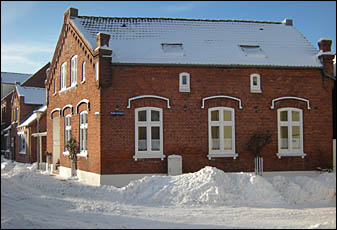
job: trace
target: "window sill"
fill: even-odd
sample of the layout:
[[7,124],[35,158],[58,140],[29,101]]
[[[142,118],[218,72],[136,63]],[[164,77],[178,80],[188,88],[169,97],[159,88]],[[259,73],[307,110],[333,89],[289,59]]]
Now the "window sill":
[[211,158],[227,157],[233,157],[233,159],[236,159],[238,157],[238,153],[211,153],[207,155],[208,159],[211,160]]
[[79,153],[75,155],[78,157],[83,157],[87,159],[88,157],[88,155],[87,151],[82,151]]
[[304,158],[307,154],[303,153],[278,153],[276,154],[280,160],[281,157],[300,157]]
[[69,86],[71,87],[61,89],[58,93],[59,94],[61,94],[75,88],[77,88],[77,84],[73,85]]
[[68,151],[66,151],[62,153],[64,156],[69,156],[70,155]]
[[253,93],[262,93],[262,91],[258,89],[251,89],[250,92]]
[[27,154],[24,152],[19,152],[19,154],[23,155]]
[[137,161],[139,157],[139,159],[148,158],[161,158],[162,161],[166,156],[160,153],[137,153],[132,157]]
[[179,88],[179,92],[190,92],[190,88]]

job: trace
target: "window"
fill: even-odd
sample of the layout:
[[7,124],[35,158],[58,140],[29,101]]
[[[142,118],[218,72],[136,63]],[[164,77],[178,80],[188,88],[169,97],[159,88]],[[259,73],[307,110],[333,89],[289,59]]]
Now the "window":
[[56,94],[56,88],[57,84],[56,81],[56,77],[54,80],[54,94]]
[[71,115],[67,115],[64,120],[64,151],[67,152],[68,152],[68,151],[66,147],[67,143],[70,139],[71,135]]
[[239,45],[239,46],[241,50],[245,55],[245,56],[249,57],[262,58],[266,58],[265,52],[263,51],[259,45]]
[[183,48],[183,44],[181,43],[162,43],[161,46],[162,46],[162,50],[166,53],[171,53],[182,52]]
[[95,67],[96,80],[100,79],[99,78],[99,64],[97,61]]
[[71,86],[75,86],[77,82],[77,55],[76,55],[72,57],[71,60],[71,77],[70,75],[71,81]]
[[82,155],[87,155],[87,149],[88,131],[88,112],[86,111],[84,111],[80,113],[80,143],[79,141],[80,153]]
[[306,156],[303,152],[303,130],[302,111],[301,109],[291,108],[283,108],[278,110],[278,155],[279,157],[284,156]]
[[82,65],[82,78],[81,82],[85,82],[85,77],[86,79],[85,74],[85,68],[86,62],[83,62]]
[[259,74],[251,74],[250,77],[250,91],[253,93],[261,93],[262,91],[261,92],[260,76]]
[[209,156],[208,154],[209,159],[212,157],[232,157],[236,158],[237,154],[235,152],[235,122],[234,109],[225,107],[218,107],[214,108],[210,108],[209,111]]
[[60,80],[60,86],[61,90],[67,89],[66,88],[66,69],[67,63],[65,62],[61,65]]
[[163,130],[162,123],[163,125],[162,114],[162,109],[158,108],[150,107],[144,107],[142,108],[135,109],[135,151],[136,153],[134,157],[135,159],[140,158],[164,158],[163,151]]
[[184,72],[179,74],[179,92],[190,92],[190,75],[191,74],[187,73]]
[[25,135],[22,131],[22,133],[18,133],[19,137],[19,153],[21,154],[25,154],[26,152],[26,140]]

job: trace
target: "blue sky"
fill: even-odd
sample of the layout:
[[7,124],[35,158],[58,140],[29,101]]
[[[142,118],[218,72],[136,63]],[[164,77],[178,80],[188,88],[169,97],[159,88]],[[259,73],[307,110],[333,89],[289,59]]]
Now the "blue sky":
[[73,1],[23,1],[19,2],[9,1],[1,1],[1,71],[25,73],[34,73],[52,59],[53,54],[62,25],[64,12],[70,7],[79,8],[79,15],[111,17],[160,17],[206,19],[223,19],[269,21],[281,21],[285,18],[293,19],[295,28],[301,32],[314,47],[318,48],[317,41],[322,37],[327,37],[333,40],[332,52],[336,53],[336,1],[266,1],[196,1]]

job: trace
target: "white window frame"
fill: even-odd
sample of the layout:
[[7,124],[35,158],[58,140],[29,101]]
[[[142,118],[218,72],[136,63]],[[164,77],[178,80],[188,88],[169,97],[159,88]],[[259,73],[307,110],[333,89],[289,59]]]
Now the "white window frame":
[[[302,109],[294,108],[281,108],[277,110],[278,132],[278,151],[277,156],[280,158],[286,156],[301,156],[303,159],[306,154],[304,153],[303,130],[303,113]],[[292,146],[292,126],[299,126],[300,128],[300,149],[293,149]],[[281,126],[287,126],[288,128],[288,149],[281,149]],[[299,113],[299,121],[292,121],[292,111],[300,112]],[[287,111],[288,115],[288,121],[281,121],[281,112],[284,112],[282,111]]]
[[58,79],[54,78],[54,95],[56,95],[56,91],[58,91],[56,89],[57,85],[57,81],[56,80]]
[[[78,115],[80,115],[79,122],[79,149],[80,153],[76,155],[78,156],[81,157],[86,157],[87,159],[88,154],[88,111],[83,111]],[[82,122],[81,122],[83,118],[84,114],[86,114],[86,123],[82,124]],[[82,140],[81,129],[82,131],[83,129],[83,134],[86,133],[87,135],[85,138],[85,139]],[[83,146],[84,144],[86,148],[84,149],[83,150]],[[85,130],[87,130],[87,132],[84,131]]]
[[86,80],[86,78],[85,73],[86,75],[85,69],[86,63],[87,62],[83,61],[82,66],[82,78],[81,83],[84,83]]
[[[183,72],[179,74],[179,92],[190,92],[190,74],[186,72]],[[186,84],[183,84],[183,78],[186,77]]]
[[67,68],[67,62],[65,62],[61,65],[60,76],[60,86],[61,90],[59,91],[65,90],[66,88],[66,71],[67,73],[66,68],[67,70],[66,66]]
[[71,58],[71,72],[70,77],[71,87],[73,87],[77,85],[77,61],[77,57],[79,56],[75,55]]
[[[66,145],[69,139],[70,139],[71,133],[71,118],[72,116],[70,114],[64,117],[64,150],[63,154],[65,155],[69,155],[69,151],[66,149]],[[67,120],[69,119],[70,123],[69,121],[70,124],[68,124]]]
[[97,61],[95,65],[95,71],[96,81],[99,80],[99,62]]
[[[235,145],[235,111],[233,108],[225,107],[214,107],[208,109],[208,125],[209,129],[208,133],[209,145],[209,154],[206,156],[210,159],[216,157],[233,157],[235,160],[238,155],[236,152]],[[224,147],[224,126],[232,126],[232,149],[230,150],[225,150]],[[220,149],[218,150],[212,150],[212,134],[211,127],[213,126],[219,126],[219,131]],[[224,121],[223,119],[223,115],[224,111],[230,111],[231,113],[232,121]],[[211,118],[211,112],[213,111],[219,111],[219,121],[212,121]]]
[[[138,158],[161,158],[162,161],[165,157],[163,153],[163,111],[161,108],[153,107],[142,107],[140,108],[136,108],[135,111],[135,155],[132,157],[137,161]],[[139,151],[138,148],[138,136],[139,138],[138,129],[140,127],[146,127],[147,140],[146,145],[147,143],[147,150],[145,151]],[[158,151],[153,151],[151,147],[152,147],[151,130],[152,127],[159,127],[160,131],[160,150]],[[159,113],[159,121],[151,121],[151,111],[158,111]],[[138,121],[138,113],[141,111],[146,111],[146,121]]]
[[[261,89],[261,85],[260,76],[259,74],[251,74],[250,77],[250,92],[253,93],[262,93]],[[257,85],[254,85],[254,79],[255,77],[257,81]]]
[[19,132],[17,133],[19,137],[19,154],[26,154],[26,137],[24,132]]

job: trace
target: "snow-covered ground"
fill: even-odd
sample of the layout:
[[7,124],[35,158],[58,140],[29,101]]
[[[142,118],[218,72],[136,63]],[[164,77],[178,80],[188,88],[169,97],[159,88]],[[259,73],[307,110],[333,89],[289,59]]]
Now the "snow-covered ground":
[[276,176],[267,178],[248,173],[226,173],[213,167],[206,167],[197,172],[175,176],[156,176],[148,177],[132,182],[128,186],[121,188],[106,186],[96,187],[83,184],[74,178],[67,179],[56,176],[52,176],[36,170],[36,165],[13,163],[2,158],[1,163],[1,228],[142,228],[146,229],[151,228],[258,228],[336,228],[336,173],[324,173],[314,178],[301,176],[293,177]]

